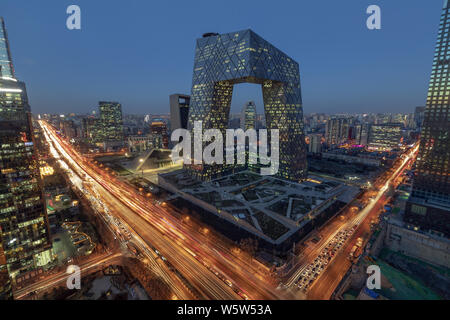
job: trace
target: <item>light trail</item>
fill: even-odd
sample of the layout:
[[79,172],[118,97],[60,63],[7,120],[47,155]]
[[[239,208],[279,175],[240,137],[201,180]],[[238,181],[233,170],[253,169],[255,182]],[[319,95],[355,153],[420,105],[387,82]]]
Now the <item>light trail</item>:
[[[103,188],[102,197],[107,199],[108,203],[112,201],[113,196],[133,211],[124,210],[121,215],[122,220],[126,220],[132,230],[146,239],[151,239],[151,243],[171,259],[171,263],[182,273],[187,274],[186,278],[197,284],[197,288],[205,287],[210,297],[215,299],[226,298],[238,298],[234,294],[245,292],[250,298],[269,299],[274,299],[282,297],[281,293],[275,291],[273,287],[268,284],[266,280],[246,263],[232,255],[229,247],[225,250],[231,254],[229,258],[210,249],[214,245],[219,251],[224,249],[223,244],[212,244],[193,236],[193,232],[186,227],[160,207],[150,205],[137,198],[136,194],[123,187],[122,183],[114,181],[113,185],[110,180],[106,181],[102,175],[96,173],[94,169],[85,166],[81,157],[71,150],[70,154],[66,150],[70,150],[63,140],[58,139],[48,126],[41,122],[46,135],[58,150],[59,154],[68,162],[70,166],[85,175],[87,179],[91,179],[96,182],[97,189]],[[144,226],[131,223],[137,216],[147,221]],[[195,257],[184,248],[189,248],[190,252],[195,252]],[[217,275],[214,270],[219,270],[221,274]],[[146,228],[140,232],[136,229]],[[228,282],[232,282],[232,287],[229,286]],[[172,225],[168,227],[168,222]]]

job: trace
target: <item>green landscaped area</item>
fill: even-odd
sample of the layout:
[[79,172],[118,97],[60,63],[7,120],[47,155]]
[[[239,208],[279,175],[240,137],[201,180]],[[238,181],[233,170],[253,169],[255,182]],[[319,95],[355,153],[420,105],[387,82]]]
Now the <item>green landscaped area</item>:
[[381,269],[381,274],[392,284],[395,289],[389,288],[383,288],[380,290],[374,290],[389,299],[396,300],[441,300],[440,296],[428,288],[423,284],[391,266],[379,258],[377,262]]

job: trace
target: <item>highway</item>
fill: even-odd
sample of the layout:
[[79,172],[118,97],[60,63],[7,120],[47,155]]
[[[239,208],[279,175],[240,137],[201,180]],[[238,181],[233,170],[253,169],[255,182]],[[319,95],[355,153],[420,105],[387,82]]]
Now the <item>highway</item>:
[[[48,289],[52,287],[64,285],[69,275],[64,271],[46,276],[45,278],[37,281],[23,288],[18,289],[14,291],[14,300],[30,298],[30,294],[39,292]],[[108,253],[96,256],[91,258],[79,265],[82,277],[90,273],[100,270],[105,267],[109,265],[119,261],[122,257],[122,253]]]
[[[82,181],[83,192],[90,193],[93,198],[97,199],[108,209],[106,214],[116,217],[125,224],[133,236],[133,241],[139,244],[141,250],[146,254],[149,261],[156,259],[153,253],[158,252],[161,259],[168,262],[201,294],[200,298],[209,299],[278,299],[286,297],[284,293],[275,289],[270,279],[252,264],[233,253],[233,248],[208,234],[194,230],[171,215],[164,206],[157,205],[139,195],[128,185],[118,180],[93,164],[89,159],[85,159],[54,131],[52,127],[40,120],[46,138],[56,152],[54,156],[63,159]],[[171,286],[177,286],[172,276],[163,278],[168,281],[172,279]],[[74,180],[74,184],[80,183]]]
[[300,293],[299,297],[317,300],[318,299],[329,299],[347,271],[351,267],[352,263],[348,258],[349,253],[357,238],[370,234],[370,224],[373,219],[376,219],[381,212],[386,201],[386,194],[390,187],[395,185],[396,180],[411,163],[418,150],[418,145],[416,145],[391,169],[378,179],[374,186],[376,191],[368,191],[363,195],[363,199],[368,202],[366,206],[355,213],[351,206],[345,213],[342,213],[343,220],[338,217],[327,223],[318,234],[321,240],[316,243],[310,241],[306,241],[307,247],[298,258],[296,267],[291,269],[284,283],[287,288],[296,291],[296,284],[303,273],[319,255],[323,254],[324,250],[339,233],[346,232],[350,234],[336,254],[314,281],[305,295]]
[[[324,250],[331,241],[345,230],[350,231],[350,237],[311,286],[305,296],[320,299],[329,297],[351,265],[350,261],[344,258],[356,236],[360,234],[361,225],[369,223],[375,212],[380,212],[386,193],[393,181],[404,169],[417,152],[417,146],[411,150],[391,171],[387,172],[382,183],[375,183],[375,191],[366,192],[364,196],[373,195],[365,207],[358,212],[346,212],[345,221],[334,219],[326,224],[320,231],[320,241],[314,244],[310,242],[308,246],[296,260],[296,265],[283,276],[283,287],[277,289],[272,278],[259,269],[255,264],[236,253],[235,247],[208,232],[193,228],[174,215],[164,203],[160,205],[141,195],[131,186],[120,180],[103,168],[96,165],[93,160],[83,157],[46,122],[40,121],[45,137],[51,146],[54,157],[63,161],[74,185],[78,186],[91,199],[92,207],[97,207],[118,237],[122,237],[118,223],[132,235],[130,240],[145,257],[145,261],[153,271],[160,275],[173,290],[176,297],[182,299],[275,299],[306,298],[296,291],[296,284],[304,271]],[[324,292],[323,296],[314,292]]]

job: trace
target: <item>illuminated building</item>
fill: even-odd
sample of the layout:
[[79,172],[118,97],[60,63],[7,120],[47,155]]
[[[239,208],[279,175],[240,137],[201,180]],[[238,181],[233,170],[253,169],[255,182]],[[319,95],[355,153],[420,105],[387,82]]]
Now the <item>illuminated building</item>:
[[187,129],[187,124],[189,112],[190,97],[189,95],[175,94],[171,94],[170,97],[170,123],[171,131],[173,131],[180,128]]
[[425,107],[416,107],[415,110],[414,116],[414,120],[416,124],[417,128],[422,128],[423,123],[424,119]]
[[325,136],[328,147],[335,146],[344,143],[348,140],[349,135],[349,131],[350,119],[346,118],[332,118],[327,121],[326,126],[326,134]]
[[72,139],[77,137],[77,132],[75,124],[73,120],[64,120],[60,122],[60,129],[61,131],[67,138]]
[[87,117],[82,119],[82,134],[83,138],[87,140],[87,142],[92,143],[100,142],[101,140],[101,131],[100,120],[91,116]]
[[155,119],[151,122],[150,129],[151,133],[154,139],[154,144],[153,144],[155,148],[159,148],[168,149],[169,140],[167,126],[165,122],[161,119]]
[[244,106],[241,113],[241,122],[240,124],[242,129],[245,131],[249,129],[256,129],[256,116],[257,116],[255,103],[252,101],[248,101]]
[[[224,34],[210,33],[204,34],[202,38],[197,38],[188,125],[188,129],[194,134],[194,121],[202,121],[203,130],[212,129],[220,130],[224,137],[229,121],[229,117],[233,88],[236,83],[253,83],[260,84],[262,88],[265,111],[266,126],[268,130],[278,129],[280,138],[279,145],[279,169],[277,175],[282,178],[294,181],[299,181],[305,178],[307,173],[306,158],[306,149],[304,137],[302,102],[301,97],[299,67],[298,63],[276,48],[251,30],[246,30]],[[209,180],[214,177],[223,175],[229,168],[223,164],[203,165],[186,164],[186,169],[194,176],[203,180]]]
[[307,138],[308,144],[308,152],[316,154],[318,154],[322,152],[322,143],[323,138],[322,134],[308,134],[308,140]]
[[110,102],[100,101],[99,104],[100,120],[102,141],[123,141],[123,129],[122,108],[120,103],[114,102]]
[[[35,148],[30,109],[25,84],[10,77],[10,70],[6,69],[6,77],[0,77],[0,278],[8,272],[10,277],[14,278],[18,275],[46,265],[52,260],[52,246],[49,238],[47,213],[44,205],[38,161]],[[0,41],[0,48],[5,48],[4,37]],[[4,33],[4,25],[2,20],[2,27]],[[0,284],[0,288],[5,286]]]
[[417,158],[415,176],[413,182],[413,189],[405,210],[405,220],[426,230],[440,231],[448,237],[450,236],[450,132],[450,109],[449,104],[450,93],[449,89],[450,83],[450,53],[448,36],[450,20],[450,3],[445,1],[440,23],[438,36],[429,87],[423,124],[421,132],[419,151]]
[[128,150],[133,153],[137,152],[138,153],[143,152],[149,150],[153,148],[154,141],[154,137],[151,133],[147,135],[136,135],[128,136],[127,138]]
[[4,21],[2,17],[0,17],[0,69],[2,77],[9,78],[15,78],[14,69],[12,61],[7,33]]
[[368,148],[369,150],[388,151],[398,147],[401,142],[402,134],[402,124],[392,123],[390,124],[372,124],[369,129]]

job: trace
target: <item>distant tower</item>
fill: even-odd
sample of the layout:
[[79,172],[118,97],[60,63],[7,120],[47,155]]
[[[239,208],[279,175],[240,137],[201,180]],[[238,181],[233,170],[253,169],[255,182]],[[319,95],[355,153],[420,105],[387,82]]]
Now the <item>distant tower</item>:
[[31,116],[25,84],[15,79],[3,19],[0,19],[0,63],[3,75],[0,79],[0,199],[0,300],[8,297],[7,274],[12,278],[47,264],[52,260],[52,247],[49,234],[48,219],[42,192],[39,169],[35,147]]
[[123,141],[123,127],[122,108],[120,103],[116,102],[112,102],[100,101],[99,104],[99,117],[100,117],[102,140],[105,141]]
[[6,29],[4,19],[0,16],[0,76],[7,78],[15,78],[15,74],[11,56],[9,43]]
[[241,113],[241,122],[240,124],[242,129],[245,131],[248,129],[256,129],[256,117],[257,119],[256,106],[254,102],[255,101],[248,101],[244,106]]
[[190,96],[181,94],[172,94],[169,99],[170,101],[170,127],[171,131],[181,128],[183,129],[187,129],[187,125],[189,112]]
[[155,119],[151,122],[150,126],[150,130],[154,140],[153,141],[153,145],[157,148],[169,149],[168,148],[169,144],[169,140],[167,126],[163,119]]
[[416,163],[416,170],[413,182],[413,189],[405,209],[405,221],[418,226],[425,230],[432,230],[441,232],[450,238],[450,127],[449,123],[450,107],[450,93],[447,89],[450,85],[450,60],[447,52],[450,42],[448,35],[450,20],[450,4],[445,0],[441,20],[433,64],[420,140],[419,152]]

